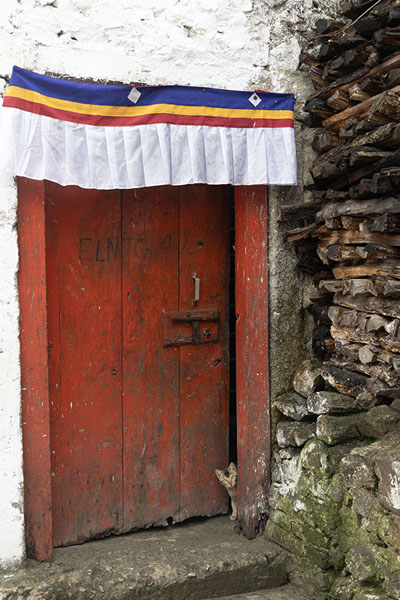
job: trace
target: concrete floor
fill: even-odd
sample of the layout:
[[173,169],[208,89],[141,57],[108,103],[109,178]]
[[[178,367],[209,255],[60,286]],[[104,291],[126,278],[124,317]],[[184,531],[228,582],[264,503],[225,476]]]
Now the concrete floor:
[[306,600],[304,596],[298,593],[300,592],[293,587],[294,586],[289,585],[281,587],[267,590],[260,590],[238,595],[228,596],[222,597],[216,600]]
[[[30,559],[21,569],[5,571],[0,574],[0,600],[7,600],[61,600],[71,599],[140,600],[151,599],[198,600],[226,596],[246,592],[247,596],[239,596],[238,600],[258,600],[256,595],[248,595],[254,590],[279,587],[287,583],[287,556],[283,550],[261,537],[250,541],[234,532],[234,523],[227,517],[216,517],[158,529],[153,529],[91,542],[82,545],[55,549],[53,563],[39,563]],[[276,595],[258,596],[270,600],[289,600],[276,591]]]

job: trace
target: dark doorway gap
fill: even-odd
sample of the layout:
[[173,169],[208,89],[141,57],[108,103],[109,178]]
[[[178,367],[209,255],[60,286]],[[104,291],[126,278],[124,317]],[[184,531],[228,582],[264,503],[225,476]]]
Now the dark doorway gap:
[[230,358],[229,377],[230,390],[229,397],[229,461],[237,462],[237,429],[236,406],[236,318],[235,295],[235,215],[234,192],[234,186],[231,187],[230,210],[230,266],[229,289],[229,354]]

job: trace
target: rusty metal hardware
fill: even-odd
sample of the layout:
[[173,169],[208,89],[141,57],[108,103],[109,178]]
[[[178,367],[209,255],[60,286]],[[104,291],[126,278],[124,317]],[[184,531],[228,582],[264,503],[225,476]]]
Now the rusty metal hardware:
[[163,313],[164,327],[164,338],[163,345],[166,347],[171,346],[209,344],[217,342],[219,335],[219,321],[220,317],[218,309],[196,309],[184,311],[172,311]]

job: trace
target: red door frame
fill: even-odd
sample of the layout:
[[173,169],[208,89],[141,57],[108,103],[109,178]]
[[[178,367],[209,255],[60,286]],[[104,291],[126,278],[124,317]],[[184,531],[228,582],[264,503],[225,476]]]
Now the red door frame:
[[[238,447],[239,480],[238,487],[239,526],[247,537],[252,538],[262,531],[267,516],[267,499],[270,476],[270,429],[268,351],[268,286],[267,263],[267,186],[235,186],[236,310],[237,315],[236,344]],[[52,556],[52,514],[47,336],[45,214],[44,206],[46,183],[18,177],[18,229],[20,260],[18,279],[20,304],[20,331],[25,514],[27,554],[40,560],[49,560]]]

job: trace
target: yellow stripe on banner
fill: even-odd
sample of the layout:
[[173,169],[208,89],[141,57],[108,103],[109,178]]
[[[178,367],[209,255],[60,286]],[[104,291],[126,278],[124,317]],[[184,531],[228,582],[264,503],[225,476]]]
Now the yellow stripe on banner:
[[68,101],[46,96],[37,92],[14,86],[9,86],[6,92],[6,96],[19,98],[28,101],[41,104],[53,108],[76,113],[99,116],[114,116],[119,117],[140,116],[150,114],[169,114],[195,116],[204,116],[234,118],[265,119],[293,119],[294,115],[293,111],[275,110],[232,109],[164,104],[156,104],[152,105],[127,107],[95,105]]

